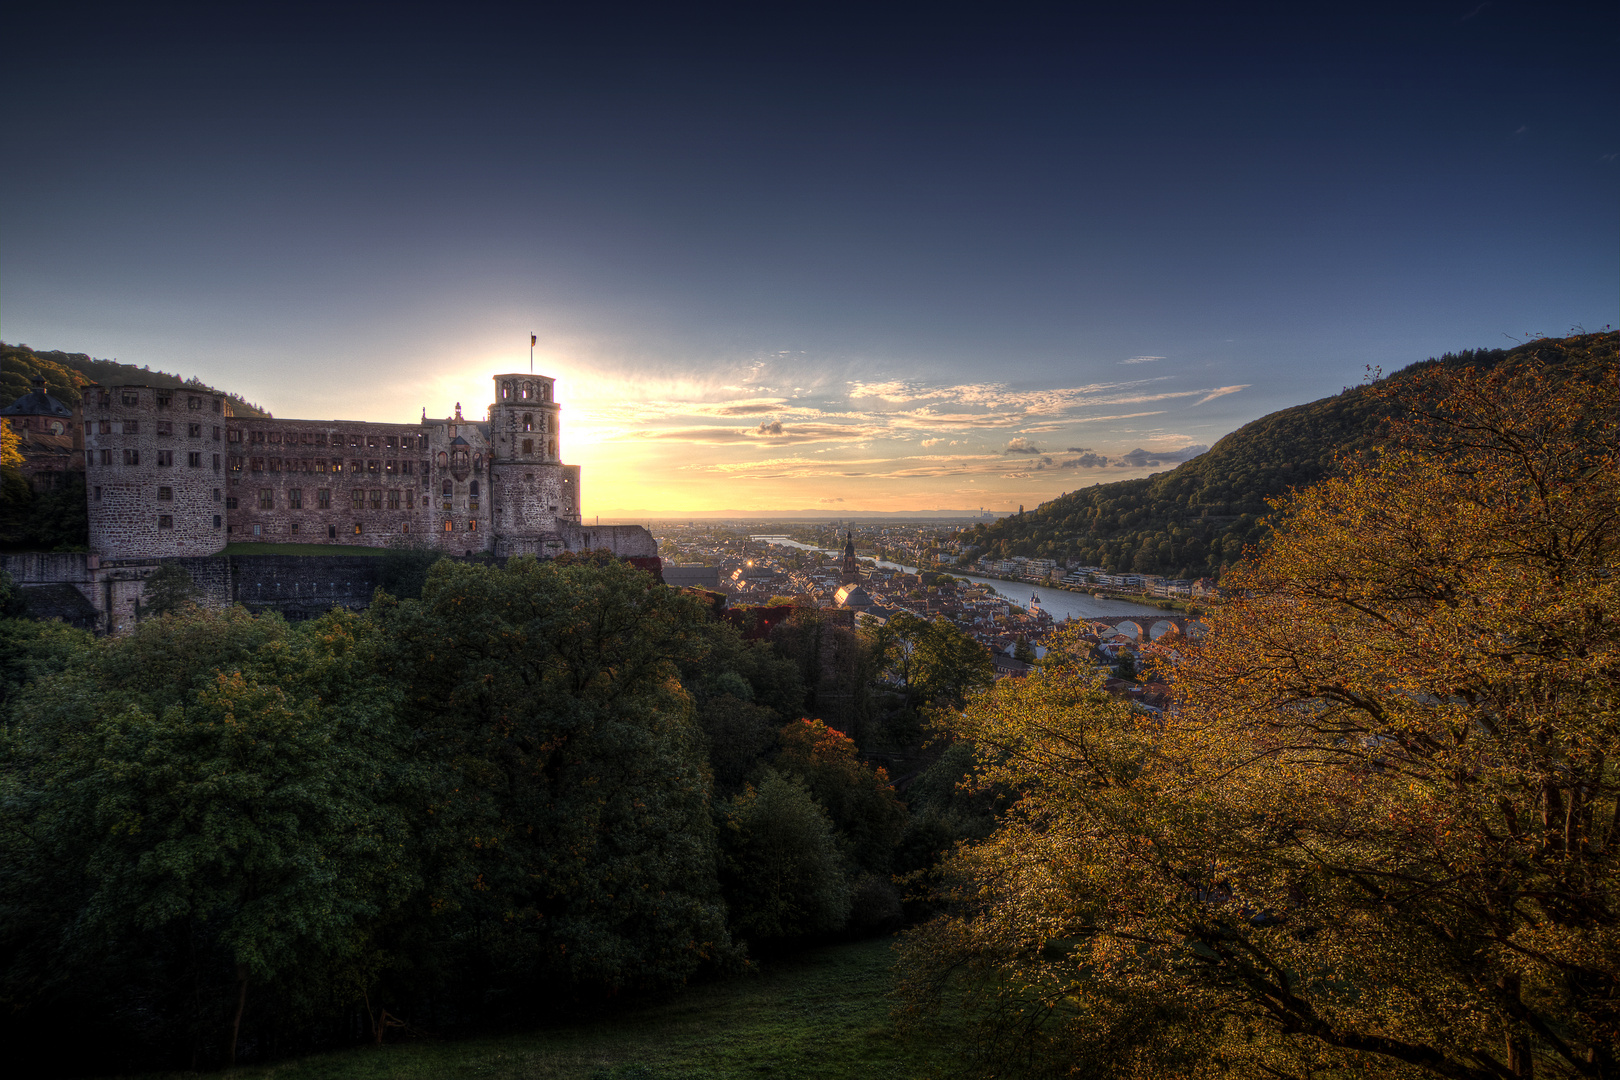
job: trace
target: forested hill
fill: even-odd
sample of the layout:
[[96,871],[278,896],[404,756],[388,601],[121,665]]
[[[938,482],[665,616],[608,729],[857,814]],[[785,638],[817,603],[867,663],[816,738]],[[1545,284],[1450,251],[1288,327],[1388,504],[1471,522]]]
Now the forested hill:
[[8,405],[31,389],[31,379],[35,374],[44,376],[47,392],[70,406],[78,402],[80,394],[79,388],[87,383],[140,383],[157,387],[189,387],[212,393],[225,393],[231,402],[233,411],[239,416],[262,417],[271,414],[237,395],[208,386],[199,380],[114,361],[93,358],[85,354],[56,351],[35,351],[27,346],[0,343],[0,405]]
[[[1387,406],[1367,385],[1326,398],[1269,414],[1222,438],[1210,451],[1166,473],[1091,487],[1066,494],[1029,512],[975,527],[962,536],[981,547],[974,554],[1019,555],[1066,559],[1110,569],[1191,578],[1216,575],[1221,567],[1240,558],[1245,547],[1262,541],[1267,531],[1259,519],[1269,511],[1268,499],[1319,481],[1331,473],[1340,455],[1351,454],[1371,446]],[[1490,367],[1510,361],[1545,365],[1584,364],[1598,354],[1615,355],[1617,334],[1609,332],[1535,341],[1511,350],[1469,350],[1414,364],[1386,377],[1387,382],[1415,381],[1430,365]]]

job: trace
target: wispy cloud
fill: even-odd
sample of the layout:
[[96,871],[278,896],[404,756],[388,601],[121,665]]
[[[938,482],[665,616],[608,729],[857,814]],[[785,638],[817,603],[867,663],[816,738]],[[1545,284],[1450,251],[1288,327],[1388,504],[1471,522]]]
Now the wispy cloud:
[[1218,388],[1208,391],[1205,396],[1193,404],[1197,406],[1212,400],[1247,389],[1251,384],[1239,384]]
[[1119,362],[1123,365],[1131,365],[1154,362],[1166,359],[1164,356],[1135,356]]

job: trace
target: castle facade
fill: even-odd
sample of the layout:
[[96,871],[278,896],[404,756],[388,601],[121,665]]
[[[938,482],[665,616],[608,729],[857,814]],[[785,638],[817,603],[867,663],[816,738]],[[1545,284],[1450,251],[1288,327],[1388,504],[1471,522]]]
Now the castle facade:
[[603,549],[622,557],[656,557],[656,541],[640,526],[585,526],[580,519],[580,470],[560,458],[560,412],[553,378],[528,374],[495,375],[494,400],[483,419],[464,419],[459,402],[452,417],[412,424],[235,417],[225,396],[184,388],[94,384],[83,388],[82,416],[91,554],[108,560],[195,557],[217,554],[230,542],[326,544],[379,547],[403,541],[457,555],[538,556]]

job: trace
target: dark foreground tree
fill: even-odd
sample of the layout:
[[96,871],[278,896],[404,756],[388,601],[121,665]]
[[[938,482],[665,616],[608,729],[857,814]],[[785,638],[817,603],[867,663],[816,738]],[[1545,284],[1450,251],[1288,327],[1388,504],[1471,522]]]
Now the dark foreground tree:
[[1616,363],[1610,353],[1545,370],[1529,365],[1483,375],[1438,372],[1388,450],[1282,505],[1273,547],[1234,583],[1242,591],[1213,615],[1211,634],[1177,671],[1184,700],[1169,718],[1149,718],[1099,694],[1076,665],[1053,664],[972,704],[958,727],[979,749],[982,779],[1022,793],[1000,830],[950,860],[943,892],[951,911],[911,937],[905,952],[905,1013],[918,1024],[952,1002],[985,1071],[1063,1075],[1392,1076],[1612,1078],[1620,1074],[1620,726],[1615,722],[1620,635],[1620,466],[1616,458]]

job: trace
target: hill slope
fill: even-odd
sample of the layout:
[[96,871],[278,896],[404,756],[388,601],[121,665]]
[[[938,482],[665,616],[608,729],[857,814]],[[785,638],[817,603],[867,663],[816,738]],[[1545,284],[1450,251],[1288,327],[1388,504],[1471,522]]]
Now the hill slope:
[[7,405],[30,390],[32,377],[37,374],[44,376],[48,393],[71,406],[80,399],[79,387],[91,382],[140,383],[160,387],[191,387],[211,393],[225,393],[238,416],[262,417],[272,415],[235,394],[210,387],[195,378],[185,379],[180,376],[108,360],[95,359],[87,355],[54,351],[35,351],[27,346],[0,343],[0,405]]
[[[1221,439],[1208,452],[1164,474],[1085,488],[1040,505],[1032,512],[977,526],[961,535],[983,553],[1068,559],[1118,572],[1132,571],[1184,578],[1210,576],[1241,557],[1245,547],[1264,541],[1267,531],[1260,518],[1269,511],[1268,501],[1293,488],[1309,486],[1331,474],[1340,459],[1372,446],[1385,415],[1385,405],[1365,386],[1264,416]],[[1430,365],[1490,367],[1506,363],[1585,366],[1615,356],[1619,335],[1611,332],[1541,340],[1510,350],[1470,350],[1415,364],[1387,376],[1386,381],[1415,383]]]

